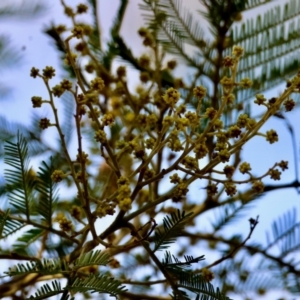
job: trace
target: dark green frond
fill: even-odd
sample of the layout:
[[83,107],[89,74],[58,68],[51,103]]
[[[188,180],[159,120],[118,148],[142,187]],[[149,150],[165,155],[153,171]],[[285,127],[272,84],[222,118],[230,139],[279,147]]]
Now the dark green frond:
[[95,250],[97,251],[93,251],[85,253],[78,257],[74,263],[74,265],[76,269],[79,268],[92,265],[102,265],[104,266],[108,264],[110,260],[108,259],[110,258],[109,254],[105,252],[101,252],[100,250]]
[[182,262],[168,251],[165,251],[165,256],[162,262],[163,266],[175,275],[177,274],[179,276],[182,272],[186,272],[190,271],[192,264],[197,263],[200,261],[204,260],[204,255],[195,258],[192,256],[184,255],[185,261],[186,262]]
[[24,233],[18,238],[16,243],[13,246],[15,251],[18,252],[24,252],[24,250],[27,254],[27,248],[33,243],[43,236],[44,232],[44,230],[39,228],[33,228]]
[[29,220],[30,213],[30,207],[32,200],[32,192],[34,184],[34,180],[32,176],[29,171],[29,160],[27,143],[23,136],[18,133],[17,139],[17,143],[13,143],[8,141],[4,147],[5,153],[5,164],[11,167],[11,169],[5,169],[5,178],[7,183],[8,197],[11,205],[17,209],[17,211],[26,215]]
[[68,269],[68,267],[65,262],[59,259],[46,259],[39,261],[29,262],[22,264],[18,264],[11,268],[9,268],[9,271],[5,272],[4,273],[10,276],[14,276],[19,275],[37,273],[47,275],[53,274],[62,273]]
[[117,297],[117,295],[121,293],[126,291],[125,287],[124,285],[123,287],[121,282],[110,277],[103,275],[91,275],[83,280],[78,278],[76,278],[72,285],[65,287],[69,290],[75,292],[96,292],[109,294],[109,295]]
[[218,288],[215,290],[212,284],[208,283],[201,275],[195,275],[188,273],[182,273],[179,286],[180,288],[184,288],[196,294],[201,297],[197,299],[214,300],[228,300],[231,299],[225,296],[226,295],[221,294]]
[[19,230],[25,226],[23,223],[16,220],[11,219],[9,216],[10,210],[8,210],[5,212],[0,211],[0,239],[3,239]]
[[46,283],[42,287],[38,289],[34,296],[29,296],[31,297],[27,298],[28,300],[31,299],[37,300],[46,299],[53,296],[58,295],[64,292],[64,291],[61,287],[61,285],[59,281],[54,280],[54,281],[51,282],[52,286]]
[[54,170],[52,157],[49,164],[49,165],[44,161],[42,162],[42,166],[39,168],[38,177],[36,188],[39,193],[37,208],[37,212],[42,216],[47,225],[51,227],[52,223],[53,205],[57,202],[58,198],[56,187],[56,184],[52,181],[51,176]]
[[192,213],[185,215],[185,211],[181,214],[179,210],[178,209],[177,213],[173,213],[172,212],[171,217],[167,216],[163,219],[163,224],[164,228],[163,232],[158,228],[155,232],[155,247],[153,251],[154,252],[158,250],[162,250],[168,248],[170,244],[174,243],[177,237],[179,237],[183,228],[184,224],[192,214]]

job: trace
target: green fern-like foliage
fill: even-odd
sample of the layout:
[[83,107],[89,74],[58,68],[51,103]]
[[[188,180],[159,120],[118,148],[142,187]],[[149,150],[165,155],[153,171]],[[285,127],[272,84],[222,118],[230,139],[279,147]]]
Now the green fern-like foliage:
[[118,297],[116,296],[121,293],[126,291],[125,287],[123,286],[122,286],[121,282],[110,277],[103,275],[90,275],[90,276],[86,278],[83,280],[79,278],[76,278],[76,279],[71,285],[67,286],[67,290],[68,289],[75,292],[81,292],[81,293],[89,291],[93,292],[106,293],[112,296]]
[[37,261],[33,261],[23,264],[18,264],[11,268],[9,268],[9,270],[5,272],[4,273],[10,276],[22,275],[27,274],[37,273],[46,275],[55,274],[68,271],[68,266],[65,261],[58,259],[42,259],[44,260]]
[[26,141],[19,133],[17,139],[17,143],[13,143],[8,141],[4,148],[5,150],[5,163],[12,168],[5,171],[5,177],[7,184],[7,190],[9,191],[8,198],[10,200],[10,204],[16,209],[16,212],[24,214],[29,221],[30,218],[32,201],[33,199],[33,189],[35,182],[29,171],[29,162],[28,149]]
[[208,300],[229,300],[231,299],[227,297],[220,292],[218,288],[215,290],[212,284],[208,283],[201,275],[196,275],[187,273],[183,273],[180,278],[180,282],[179,286],[180,288],[184,288],[197,295],[195,299]]
[[18,231],[19,230],[24,227],[24,223],[17,220],[14,220],[9,217],[10,211],[9,209],[5,212],[0,211],[0,239],[3,239]]
[[174,243],[177,237],[179,237],[184,226],[184,224],[192,214],[193,213],[185,214],[185,212],[181,213],[178,209],[177,213],[172,213],[170,217],[166,216],[163,220],[163,226],[164,230],[163,231],[158,228],[155,233],[155,246],[153,250],[154,253],[158,250],[162,250],[168,248],[170,244]]
[[173,255],[168,251],[165,251],[165,256],[162,262],[162,263],[166,269],[167,268],[170,273],[171,271],[174,275],[179,274],[179,275],[183,272],[187,272],[191,270],[192,263],[193,264],[197,263],[200,261],[204,260],[204,255],[195,258],[192,256],[186,255],[184,256],[185,260],[184,262],[181,261]]
[[47,283],[42,286],[42,287],[38,289],[34,296],[30,296],[29,298],[26,299],[31,299],[38,300],[47,299],[50,297],[58,295],[63,293],[64,292],[59,281],[54,280],[54,281],[51,282],[51,286]]
[[44,235],[45,232],[46,231],[40,228],[32,228],[21,235],[14,244],[13,247],[15,252],[16,251],[18,253],[23,253],[21,252],[27,253],[31,244],[32,244],[38,240]]
[[94,251],[90,251],[92,252],[85,253],[78,257],[74,263],[74,268],[76,269],[80,269],[78,268],[94,265],[103,265],[103,266],[107,265],[110,261],[110,257],[107,252],[102,252],[98,250]]
[[50,227],[52,226],[53,205],[57,202],[58,198],[56,187],[56,184],[52,181],[51,176],[54,170],[53,164],[53,160],[51,157],[49,165],[43,161],[38,174],[38,178],[37,182],[36,189],[39,193],[39,200],[37,206],[37,212],[43,217],[43,221]]

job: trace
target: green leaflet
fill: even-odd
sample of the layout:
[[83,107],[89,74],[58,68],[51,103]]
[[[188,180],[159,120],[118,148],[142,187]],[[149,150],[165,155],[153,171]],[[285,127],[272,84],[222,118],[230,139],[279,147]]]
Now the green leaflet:
[[90,275],[90,276],[84,279],[84,280],[77,278],[75,280],[72,284],[66,287],[69,290],[77,292],[84,292],[89,291],[102,293],[106,293],[116,297],[119,293],[123,292],[127,291],[126,290],[125,286],[122,286],[121,282],[110,277],[103,275]]
[[52,286],[46,283],[42,287],[38,289],[34,296],[30,296],[29,298],[26,299],[32,299],[36,300],[47,299],[52,296],[58,295],[64,292],[64,291],[61,287],[61,283],[55,280],[51,282]]
[[51,180],[51,176],[54,170],[52,157],[49,164],[49,165],[43,160],[42,165],[39,169],[37,182],[36,189],[40,194],[38,200],[37,207],[37,211],[43,218],[43,219],[47,224],[51,228],[52,224],[53,204],[58,201],[58,195],[56,187],[56,183]]
[[8,140],[4,147],[5,153],[5,163],[11,167],[11,169],[5,169],[5,179],[7,183],[8,198],[11,204],[17,211],[19,213],[25,214],[28,220],[30,217],[30,208],[32,201],[33,196],[34,178],[30,173],[29,164],[28,148],[26,140],[18,133],[17,139],[17,143],[13,143]]
[[177,213],[172,213],[170,217],[166,216],[163,220],[163,224],[164,230],[162,231],[158,228],[155,232],[155,246],[153,250],[154,253],[158,250],[162,250],[168,248],[170,244],[174,243],[177,237],[179,237],[183,228],[184,224],[192,214],[192,213],[185,215],[185,212],[181,213],[178,209]]
[[109,257],[110,257],[108,253],[102,252],[99,250],[94,250],[96,251],[91,251],[83,254],[76,259],[74,263],[74,269],[78,269],[82,267],[93,265],[104,265],[104,266],[108,264],[110,260],[109,261]]
[[9,209],[5,212],[0,211],[0,239],[3,239],[10,235],[19,230],[25,226],[23,223],[16,220],[11,219],[9,216],[10,211]]

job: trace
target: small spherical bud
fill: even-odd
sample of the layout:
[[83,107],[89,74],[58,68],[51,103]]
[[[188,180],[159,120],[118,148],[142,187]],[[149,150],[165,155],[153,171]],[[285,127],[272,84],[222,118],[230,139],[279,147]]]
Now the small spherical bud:
[[94,31],[93,27],[89,25],[84,23],[80,23],[80,26],[83,30],[83,35],[88,36],[90,36],[93,32]]
[[293,108],[294,108],[296,104],[294,100],[290,99],[286,100],[283,104],[285,106],[286,112],[293,110]]
[[245,78],[241,79],[240,84],[242,88],[250,88],[253,84],[253,83],[251,79],[247,77],[248,78]]
[[225,57],[223,62],[224,66],[228,67],[232,67],[234,64],[234,60],[231,56],[227,56]]
[[233,82],[232,79],[226,76],[224,76],[220,81],[221,85],[225,88],[229,88],[233,86]]
[[177,61],[175,60],[171,60],[167,62],[167,65],[168,69],[172,70],[176,68],[177,64]]
[[196,144],[196,145],[194,149],[195,150],[193,150],[196,155],[196,158],[199,159],[203,158],[208,154],[208,150],[207,146],[203,143],[199,143],[201,144]]
[[186,158],[185,156],[181,163],[188,169],[193,169],[198,167],[197,160],[194,158],[190,156],[186,156]]
[[64,63],[69,66],[73,65],[72,64],[72,61],[75,63],[77,56],[77,54],[75,53],[71,53],[71,57],[67,52],[65,59],[64,58]]
[[282,169],[280,170],[284,171],[288,169],[288,161],[283,161],[283,160],[279,163],[278,162],[278,166]]
[[257,123],[255,119],[249,119],[247,123],[246,128],[249,130],[253,128],[256,124]]
[[85,65],[85,71],[89,73],[90,74],[94,72],[95,70],[95,65],[93,63],[89,63]]
[[272,129],[266,132],[266,140],[271,144],[272,144],[278,141],[278,135],[276,131]]
[[143,54],[139,59],[139,61],[138,61],[140,66],[144,68],[149,68],[150,64],[150,57],[147,55]]
[[87,163],[88,161],[88,154],[84,152],[82,152],[80,156],[79,152],[76,156],[76,161],[80,163]]
[[60,84],[62,88],[66,90],[70,90],[72,87],[72,82],[68,81],[70,80],[64,79],[63,79]]
[[235,169],[233,166],[226,165],[223,170],[225,175],[228,179],[231,179],[234,173]]
[[140,75],[140,80],[142,83],[146,83],[150,80],[150,76],[148,72],[141,72]]
[[180,94],[177,90],[173,88],[169,88],[166,92],[164,96],[163,95],[163,99],[166,103],[167,104],[172,107],[177,103],[180,98]]
[[94,138],[97,142],[99,142],[103,144],[105,144],[107,140],[106,134],[103,130],[100,130],[96,131]]
[[237,192],[236,187],[233,183],[229,182],[227,183],[225,183],[225,191],[228,196],[234,196],[236,193]]
[[88,54],[88,50],[87,45],[85,42],[79,42],[79,43],[75,45],[75,50],[82,53],[80,54],[83,56]]
[[93,79],[90,84],[91,89],[98,92],[101,92],[104,88],[105,87],[103,79],[99,77],[98,77],[94,79]]
[[207,89],[202,86],[198,86],[194,88],[193,91],[194,96],[198,98],[199,99],[203,99],[206,95]]
[[206,109],[205,116],[206,117],[210,119],[213,119],[217,113],[217,109],[216,111],[213,107],[209,107]]
[[72,206],[71,213],[71,217],[72,215],[75,219],[80,220],[81,220],[82,215],[82,211],[80,207],[76,206]]
[[67,29],[65,25],[59,25],[55,27],[55,30],[59,35],[66,31]]
[[147,35],[148,31],[149,30],[143,27],[138,30],[138,34],[142,37],[145,37]]
[[68,6],[66,6],[64,12],[68,17],[73,17],[75,15],[72,8]]
[[30,72],[30,76],[34,78],[36,78],[39,74],[39,69],[32,67],[31,71]]
[[253,102],[259,105],[264,104],[266,101],[266,97],[265,99],[264,95],[260,94],[256,94],[256,100]]
[[201,272],[204,279],[209,282],[210,280],[211,282],[214,278],[214,274],[213,273],[210,269],[204,268],[203,268]]
[[72,230],[73,228],[72,222],[65,217],[63,217],[59,222],[59,226],[62,231],[67,232]]
[[120,210],[127,211],[131,209],[132,200],[128,197],[129,198],[124,198],[123,200],[119,201],[119,205],[118,203]]
[[238,138],[240,136],[241,132],[240,126],[239,128],[237,125],[232,125],[234,126],[230,126],[228,132],[228,136],[232,138]]
[[60,85],[55,85],[51,90],[51,91],[54,96],[59,98],[64,92],[66,90]]
[[235,99],[235,95],[231,93],[230,95],[229,93],[228,97],[227,95],[225,99],[226,101],[227,106],[228,105],[232,105],[234,103]]
[[182,181],[178,174],[176,173],[175,173],[168,178],[170,178],[170,182],[176,184],[180,183]]
[[236,45],[237,46],[233,46],[233,50],[232,53],[234,56],[239,58],[240,57],[243,55],[244,51],[243,47]]
[[239,170],[242,174],[248,173],[251,169],[252,171],[252,169],[249,163],[245,162],[244,162],[240,165]]
[[205,188],[207,189],[207,193],[209,196],[213,196],[217,194],[218,190],[218,188],[216,184],[210,184]]
[[51,125],[50,120],[46,118],[42,118],[41,120],[40,118],[39,127],[44,130],[45,129],[47,128]]
[[254,181],[252,185],[252,190],[253,190],[257,193],[262,193],[264,190],[264,185],[261,181],[257,180],[259,181]]
[[42,98],[37,96],[33,96],[31,99],[33,106],[33,108],[41,107],[42,105]]
[[79,14],[86,13],[88,10],[88,6],[84,4],[78,4],[77,7],[77,14]]
[[114,116],[110,113],[108,113],[104,115],[101,120],[102,121],[104,126],[107,126],[113,124],[114,120]]
[[278,98],[274,97],[272,97],[272,98],[268,100],[268,102],[269,106],[273,106],[276,102]]
[[220,157],[221,162],[228,162],[230,158],[230,154],[228,150],[226,149],[221,150],[218,154],[219,159]]
[[52,173],[51,178],[52,181],[57,183],[62,181],[65,176],[66,176],[63,171],[59,170],[56,170]]
[[146,46],[152,47],[154,43],[154,41],[155,41],[153,36],[152,33],[148,32],[146,36],[145,36],[143,41],[143,45]]
[[239,116],[237,121],[237,125],[240,129],[241,128],[247,127],[246,126],[248,122],[249,118],[247,114],[242,114],[240,115]]
[[43,75],[45,79],[50,79],[55,76],[55,70],[54,68],[50,66],[46,66],[42,71],[43,71]]
[[117,69],[117,75],[120,79],[121,78],[126,76],[126,67],[124,66],[119,66]]
[[75,26],[73,30],[71,31],[74,37],[76,37],[78,39],[82,36],[83,32],[83,29],[79,26]]
[[276,180],[274,181],[279,180],[280,180],[280,178],[281,172],[277,169],[272,169],[270,170],[269,171],[269,172],[271,179]]
[[154,170],[150,169],[147,169],[144,174],[144,180],[147,180],[154,177],[155,173]]

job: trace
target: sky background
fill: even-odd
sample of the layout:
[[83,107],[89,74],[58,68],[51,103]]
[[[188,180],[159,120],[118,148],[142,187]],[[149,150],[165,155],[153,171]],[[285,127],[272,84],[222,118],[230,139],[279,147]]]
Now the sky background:
[[[49,8],[42,16],[29,20],[20,20],[16,18],[0,19],[0,34],[6,33],[10,38],[12,46],[20,51],[22,58],[21,62],[7,69],[0,70],[1,81],[12,88],[10,95],[4,98],[0,96],[0,115],[18,122],[29,124],[32,108],[30,99],[33,95],[47,98],[46,89],[41,80],[35,79],[29,76],[30,70],[33,66],[42,69],[46,66],[52,66],[57,70],[55,79],[51,81],[52,87],[62,79],[63,73],[60,69],[59,57],[49,37],[43,33],[43,29],[52,22],[56,24],[68,22],[65,17],[59,0],[44,1]],[[243,150],[242,159],[249,161],[256,175],[264,173],[275,163],[284,160],[289,160],[289,169],[282,174],[281,184],[289,182],[295,178],[295,168],[299,168],[299,164],[295,166],[292,148],[291,138],[286,126],[283,122],[273,118],[263,127],[262,132],[274,128],[279,133],[279,142],[271,146],[261,137],[254,138]],[[294,207],[298,210],[300,197],[294,189],[285,189],[270,193],[255,202],[255,206],[247,212],[247,216],[232,226],[227,226],[224,235],[229,235],[233,233],[247,235],[249,230],[248,218],[259,216],[259,224],[252,237],[251,241],[265,242],[265,231],[270,231],[272,221]],[[144,22],[138,7],[139,0],[130,0],[121,34],[132,48],[135,54],[140,54],[146,50],[142,46],[136,31]],[[99,17],[103,32],[103,42],[107,41],[109,36],[108,31],[115,14],[119,1],[115,0],[100,0]],[[299,123],[300,111],[296,109],[287,115],[295,131],[297,140],[297,152],[299,152],[299,129]],[[200,8],[198,1],[194,0],[184,0],[185,5],[195,12]],[[284,88],[284,84],[266,93],[267,98],[278,95]],[[190,193],[190,198],[196,200],[202,186],[199,182]],[[261,8],[244,15],[244,19],[255,15],[259,12],[263,12]],[[134,89],[136,74],[132,73],[130,86]],[[274,1],[264,9],[272,5],[285,3],[287,1]],[[80,1],[65,1],[73,7]],[[199,21],[205,27],[207,23],[200,16]],[[265,183],[278,183],[266,178]],[[205,220],[202,225],[208,229],[209,225]],[[13,1],[1,1],[0,6]],[[204,250],[204,254],[208,257],[209,250]],[[186,69],[179,66],[181,72]],[[42,107],[41,114],[46,113]],[[0,174],[3,172],[0,166]],[[265,299],[274,299],[270,297]]]

